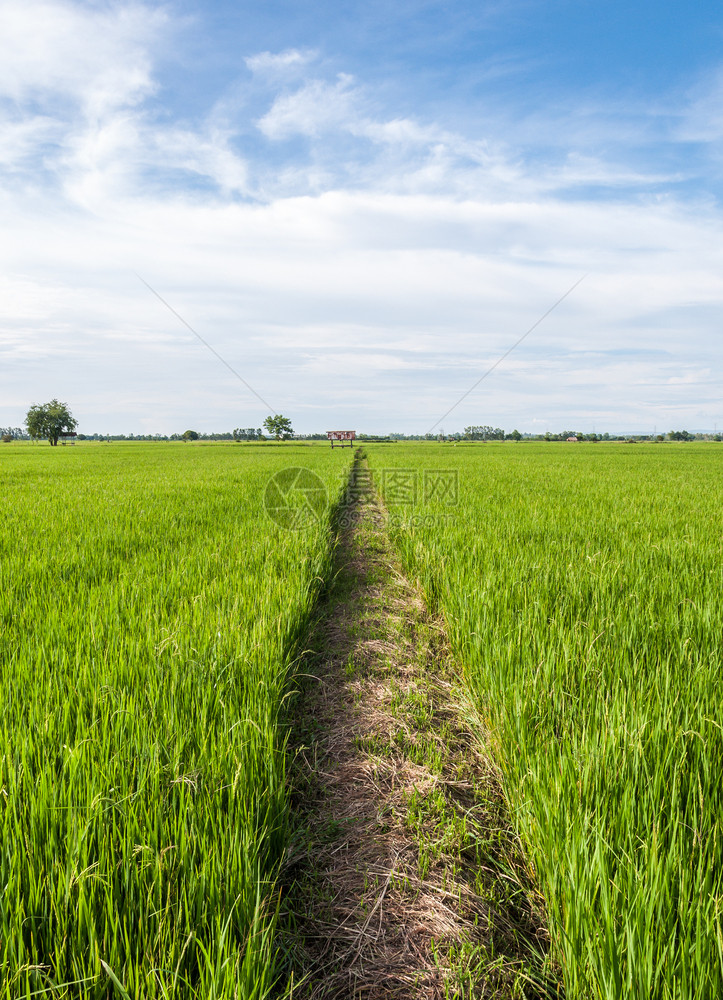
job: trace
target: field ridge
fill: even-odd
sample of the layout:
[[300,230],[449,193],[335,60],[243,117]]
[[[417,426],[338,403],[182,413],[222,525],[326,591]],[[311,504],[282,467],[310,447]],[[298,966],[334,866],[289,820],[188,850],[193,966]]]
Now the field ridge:
[[432,619],[420,594],[403,575],[387,534],[386,513],[374,493],[365,460],[357,455],[338,531],[334,584],[325,597],[304,663],[290,741],[292,798],[296,827],[282,879],[286,887],[283,905],[284,941],[293,968],[289,989],[292,997],[418,997],[521,997],[562,996],[548,958],[543,904],[527,877],[523,859],[506,814],[496,772],[466,720],[455,684],[442,623]]

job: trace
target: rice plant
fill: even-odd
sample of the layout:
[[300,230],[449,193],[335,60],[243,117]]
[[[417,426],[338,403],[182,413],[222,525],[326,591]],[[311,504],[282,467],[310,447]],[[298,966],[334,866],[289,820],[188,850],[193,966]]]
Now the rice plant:
[[[284,745],[278,725],[297,643],[329,566],[329,515],[351,454],[295,446],[91,445],[62,449],[17,446],[3,452],[1,469],[3,533],[0,537],[0,813],[0,999],[39,997],[225,999],[266,997],[274,985],[274,875],[285,841],[287,817]],[[264,514],[263,497],[269,477],[289,465],[310,466],[328,488],[331,502],[305,531],[286,530]]]
[[536,878],[547,900],[552,934],[568,997],[710,1000],[723,996],[723,693],[721,636],[723,632],[723,453],[717,445],[504,444],[375,446],[368,451],[380,481],[394,484],[393,470],[406,469],[408,474],[452,470],[459,476],[458,504],[420,487],[412,499],[387,488],[393,535],[409,569],[420,579],[430,600],[444,612],[450,639],[504,775],[509,802]]

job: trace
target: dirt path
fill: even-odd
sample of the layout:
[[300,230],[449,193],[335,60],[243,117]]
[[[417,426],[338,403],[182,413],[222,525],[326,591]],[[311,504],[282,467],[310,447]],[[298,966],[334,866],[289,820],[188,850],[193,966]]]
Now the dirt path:
[[291,745],[295,757],[291,777],[297,827],[285,872],[284,918],[289,931],[291,961],[294,967],[294,998],[557,997],[556,975],[545,955],[547,940],[540,901],[526,881],[524,864],[508,822],[495,771],[484,758],[458,704],[443,629],[429,615],[423,599],[403,576],[386,534],[384,512],[366,483],[366,464],[357,457],[353,495],[340,527],[335,584],[325,602],[303,670],[306,675],[296,706]]

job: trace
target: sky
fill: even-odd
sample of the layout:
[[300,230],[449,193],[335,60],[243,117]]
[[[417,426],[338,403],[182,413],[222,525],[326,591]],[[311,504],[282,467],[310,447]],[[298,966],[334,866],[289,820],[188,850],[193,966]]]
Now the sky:
[[0,426],[20,426],[30,405],[56,397],[68,403],[83,433],[166,433],[259,427],[270,411],[291,417],[295,431],[453,432],[476,423],[535,433],[562,430],[629,432],[723,429],[723,9],[720,4],[605,0],[364,0],[276,0],[156,3],[55,0],[0,0]]

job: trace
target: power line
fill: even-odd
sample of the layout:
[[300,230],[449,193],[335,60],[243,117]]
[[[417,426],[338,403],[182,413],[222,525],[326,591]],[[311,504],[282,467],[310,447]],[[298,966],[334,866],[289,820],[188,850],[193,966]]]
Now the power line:
[[219,352],[202,337],[169,303],[146,281],[137,272],[133,272],[136,276],[166,307],[198,340],[222,362],[226,367],[266,408],[270,414],[275,414],[277,411],[267,403],[239,373],[221,356]]
[[502,363],[526,338],[538,326],[562,303],[588,275],[583,275],[502,355],[460,398],[447,412],[432,425],[427,433],[430,433],[458,407],[468,395]]

